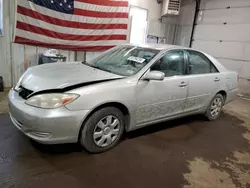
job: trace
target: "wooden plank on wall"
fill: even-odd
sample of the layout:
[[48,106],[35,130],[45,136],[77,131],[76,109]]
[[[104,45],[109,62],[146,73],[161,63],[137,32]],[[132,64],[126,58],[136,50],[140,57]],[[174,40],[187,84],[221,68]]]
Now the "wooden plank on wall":
[[16,84],[21,76],[25,71],[24,62],[24,53],[25,55],[24,49],[24,45],[16,44],[12,44],[12,54],[14,54],[13,57],[13,76],[12,74],[13,79],[13,83]]

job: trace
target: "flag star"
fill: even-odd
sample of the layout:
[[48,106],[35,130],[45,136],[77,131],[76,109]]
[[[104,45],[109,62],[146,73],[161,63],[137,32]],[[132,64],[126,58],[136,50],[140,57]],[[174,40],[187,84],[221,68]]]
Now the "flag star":
[[51,0],[51,3],[55,3],[53,2],[55,1]]
[[71,8],[71,5],[68,5],[68,8]]
[[60,6],[63,6],[62,2],[61,4],[60,2]]
[[64,3],[67,3],[67,0],[64,0]]

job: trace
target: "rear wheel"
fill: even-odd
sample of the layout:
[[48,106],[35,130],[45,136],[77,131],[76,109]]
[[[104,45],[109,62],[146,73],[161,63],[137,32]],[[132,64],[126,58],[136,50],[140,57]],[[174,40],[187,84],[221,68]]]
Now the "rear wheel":
[[210,103],[206,112],[206,116],[210,121],[215,120],[219,117],[223,108],[224,104],[224,97],[220,94],[216,94],[215,96]]
[[106,107],[95,112],[91,115],[83,126],[84,126],[81,133],[80,141],[84,148],[88,151],[92,153],[97,153],[106,151],[114,147],[119,141],[123,133],[124,129],[124,117],[121,111],[118,109],[114,107]]

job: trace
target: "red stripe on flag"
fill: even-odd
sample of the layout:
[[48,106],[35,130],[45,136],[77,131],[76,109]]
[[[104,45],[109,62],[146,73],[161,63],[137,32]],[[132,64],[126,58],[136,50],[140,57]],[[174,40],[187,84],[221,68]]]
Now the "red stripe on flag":
[[39,46],[49,48],[63,49],[72,50],[77,51],[75,50],[84,51],[104,51],[109,49],[115,46],[83,46],[65,45],[55,44],[45,43],[28,39],[22,37],[16,36],[14,40],[14,43],[25,44],[35,46]]
[[16,28],[27,31],[42,35],[54,38],[63,40],[82,41],[92,41],[109,40],[126,40],[126,35],[78,35],[62,33],[54,31],[53,31],[39,27],[29,24],[18,21],[17,20],[16,27]]
[[32,10],[18,5],[17,8],[17,13],[36,19],[52,24],[57,25],[64,27],[76,28],[83,29],[123,29],[127,29],[129,25],[125,24],[93,24],[85,23],[70,21],[59,19],[42,14]]
[[82,9],[74,8],[74,15],[78,15],[90,17],[103,18],[128,18],[129,14],[125,12],[105,12],[91,11]]
[[128,1],[118,1],[102,0],[78,0],[76,1],[86,3],[93,4],[107,6],[111,6],[124,7],[128,7],[129,5]]

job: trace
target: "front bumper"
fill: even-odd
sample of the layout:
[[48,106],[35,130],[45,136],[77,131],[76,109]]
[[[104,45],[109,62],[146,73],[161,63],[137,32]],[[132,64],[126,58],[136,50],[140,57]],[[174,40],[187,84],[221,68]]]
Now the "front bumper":
[[73,111],[67,110],[64,106],[56,109],[43,109],[30,106],[26,104],[24,99],[19,96],[17,92],[11,89],[9,93],[9,105],[10,117],[14,125],[22,132],[27,136],[32,139],[38,142],[45,144],[73,143],[77,142],[81,126],[89,111],[87,110]]

